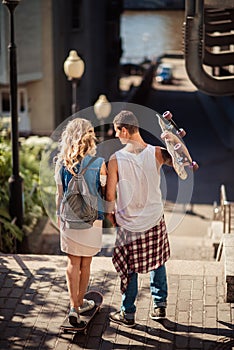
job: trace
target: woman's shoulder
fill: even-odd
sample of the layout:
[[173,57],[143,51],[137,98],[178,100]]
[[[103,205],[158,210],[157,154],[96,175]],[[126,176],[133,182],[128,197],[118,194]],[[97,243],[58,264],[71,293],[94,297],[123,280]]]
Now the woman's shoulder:
[[100,169],[102,166],[104,162],[105,164],[105,159],[102,157],[94,157],[96,158],[93,163],[94,165],[95,166]]
[[105,160],[103,157],[96,157],[97,161],[102,163],[106,161]]
[[82,164],[82,168],[87,167],[85,166],[89,166],[90,161],[91,162],[90,166],[93,167],[95,167],[100,168],[105,161],[103,157],[99,157],[87,155],[87,156],[84,157],[81,164]]
[[92,160],[92,163],[97,163],[105,161],[106,160],[102,157],[98,156],[93,156],[87,155],[84,159],[85,162],[88,163]]

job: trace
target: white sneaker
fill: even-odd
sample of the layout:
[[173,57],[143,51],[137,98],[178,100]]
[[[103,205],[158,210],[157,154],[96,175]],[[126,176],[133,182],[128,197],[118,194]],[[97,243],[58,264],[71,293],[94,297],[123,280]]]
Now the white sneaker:
[[78,313],[76,309],[73,307],[71,307],[70,311],[68,316],[70,324],[74,325],[75,324],[79,323],[80,322],[80,318]]
[[93,300],[89,300],[85,299],[83,301],[83,305],[78,308],[79,312],[79,314],[81,314],[87,311],[92,309],[93,307],[94,309],[95,303]]

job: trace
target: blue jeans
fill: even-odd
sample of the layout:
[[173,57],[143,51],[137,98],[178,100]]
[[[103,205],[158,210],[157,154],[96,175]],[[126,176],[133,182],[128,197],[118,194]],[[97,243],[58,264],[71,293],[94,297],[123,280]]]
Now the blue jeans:
[[[167,287],[167,283],[166,270],[165,265],[163,265],[158,268],[154,270],[150,271],[150,289],[153,299],[154,307],[166,307],[168,291]],[[135,300],[137,296],[138,292],[138,274],[134,272],[130,274],[130,278],[128,286],[126,292],[122,294],[122,300],[121,311],[123,311],[127,319],[133,319],[136,311]]]

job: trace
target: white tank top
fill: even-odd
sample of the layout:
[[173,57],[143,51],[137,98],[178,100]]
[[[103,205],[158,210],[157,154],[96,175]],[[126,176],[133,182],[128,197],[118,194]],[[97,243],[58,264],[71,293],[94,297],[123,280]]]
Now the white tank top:
[[132,232],[142,232],[148,230],[156,225],[163,213],[163,206],[160,185],[160,175],[156,165],[155,152],[155,147],[151,145],[148,145],[144,150],[137,154],[129,152],[123,149],[115,153],[118,165],[119,182],[117,188],[116,215],[116,220],[118,225]]

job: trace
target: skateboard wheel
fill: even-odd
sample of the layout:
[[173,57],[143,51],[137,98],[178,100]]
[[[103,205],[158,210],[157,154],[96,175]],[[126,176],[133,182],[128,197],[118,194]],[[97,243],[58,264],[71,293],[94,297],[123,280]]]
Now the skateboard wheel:
[[179,151],[180,150],[182,145],[180,144],[182,143],[177,143],[174,147],[175,152],[176,151]]
[[197,171],[199,167],[199,166],[194,160],[191,165],[191,166],[193,169],[193,171]]
[[166,111],[163,113],[163,117],[168,120],[171,120],[172,119],[172,115],[170,111]]
[[177,132],[178,135],[182,138],[186,135],[186,131],[184,129],[180,128]]

